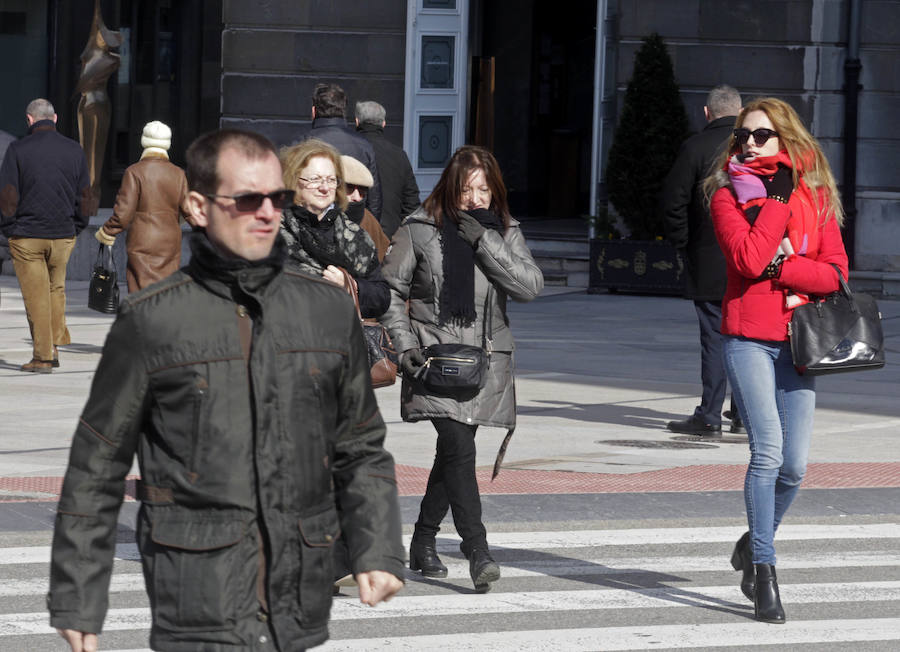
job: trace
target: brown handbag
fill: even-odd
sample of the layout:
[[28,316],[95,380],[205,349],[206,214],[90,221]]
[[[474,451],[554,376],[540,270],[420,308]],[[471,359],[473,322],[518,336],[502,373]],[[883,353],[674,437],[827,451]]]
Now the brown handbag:
[[367,349],[371,380],[373,388],[389,386],[396,382],[398,366],[398,358],[397,353],[386,329],[376,321],[363,319],[361,315],[359,300],[356,285],[347,271],[341,268],[344,278],[344,287],[353,298],[357,313],[360,320]]

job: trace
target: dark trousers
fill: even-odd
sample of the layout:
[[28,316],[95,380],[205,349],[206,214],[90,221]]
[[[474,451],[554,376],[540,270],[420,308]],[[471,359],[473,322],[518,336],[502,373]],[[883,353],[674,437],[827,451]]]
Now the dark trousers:
[[724,361],[722,338],[720,330],[722,317],[721,302],[699,301],[694,301],[700,329],[702,397],[701,403],[695,410],[695,416],[712,425],[720,425],[722,420],[722,408],[726,392],[727,378]]
[[425,541],[433,540],[449,507],[457,531],[463,541],[461,549],[467,555],[475,546],[486,545],[486,531],[482,521],[481,503],[475,472],[475,434],[478,427],[468,425],[449,419],[433,419],[432,422],[437,432],[436,455],[415,527],[414,538]]

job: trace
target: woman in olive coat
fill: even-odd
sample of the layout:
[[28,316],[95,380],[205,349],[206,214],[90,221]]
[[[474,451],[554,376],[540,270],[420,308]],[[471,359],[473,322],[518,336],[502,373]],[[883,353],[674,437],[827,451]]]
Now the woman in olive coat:
[[[381,319],[399,352],[403,374],[401,415],[405,421],[431,420],[437,432],[436,454],[410,548],[410,567],[428,577],[445,577],[448,571],[436,554],[435,536],[449,507],[462,542],[460,549],[469,560],[471,577],[478,592],[486,592],[501,572],[489,553],[475,473],[475,434],[479,425],[511,429],[515,426],[514,344],[506,313],[507,298],[526,302],[536,297],[543,287],[543,278],[528,249],[517,222],[509,215],[505,188],[497,162],[486,149],[466,145],[456,151],[429,198],[399,226],[383,264],[383,274],[391,288],[391,306]],[[481,345],[486,322],[491,322],[492,351],[486,384],[473,398],[459,399],[430,392],[413,377],[425,362],[421,348],[438,343]]]

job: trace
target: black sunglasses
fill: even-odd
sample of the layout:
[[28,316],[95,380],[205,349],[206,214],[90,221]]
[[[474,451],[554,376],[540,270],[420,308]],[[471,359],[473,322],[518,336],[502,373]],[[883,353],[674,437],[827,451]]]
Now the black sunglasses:
[[764,146],[767,141],[773,137],[778,137],[777,131],[765,128],[759,128],[751,131],[745,128],[736,128],[733,132],[738,145],[745,145],[748,141],[751,134],[755,144],[760,147]]
[[295,195],[295,191],[286,189],[281,189],[267,194],[255,192],[233,195],[205,194],[209,199],[220,198],[233,199],[236,209],[241,212],[249,212],[258,210],[266,198],[270,199],[275,209],[282,209],[291,204]]

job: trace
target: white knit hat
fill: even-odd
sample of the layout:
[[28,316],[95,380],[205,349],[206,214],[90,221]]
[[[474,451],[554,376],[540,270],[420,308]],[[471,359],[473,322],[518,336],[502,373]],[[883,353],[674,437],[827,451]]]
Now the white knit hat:
[[155,148],[164,150],[168,150],[171,145],[171,129],[165,124],[159,121],[153,121],[146,124],[143,130],[141,141],[142,148]]
[[361,162],[355,158],[345,155],[341,155],[341,164],[343,171],[344,183],[371,188],[374,184],[374,180],[372,175],[368,168]]

